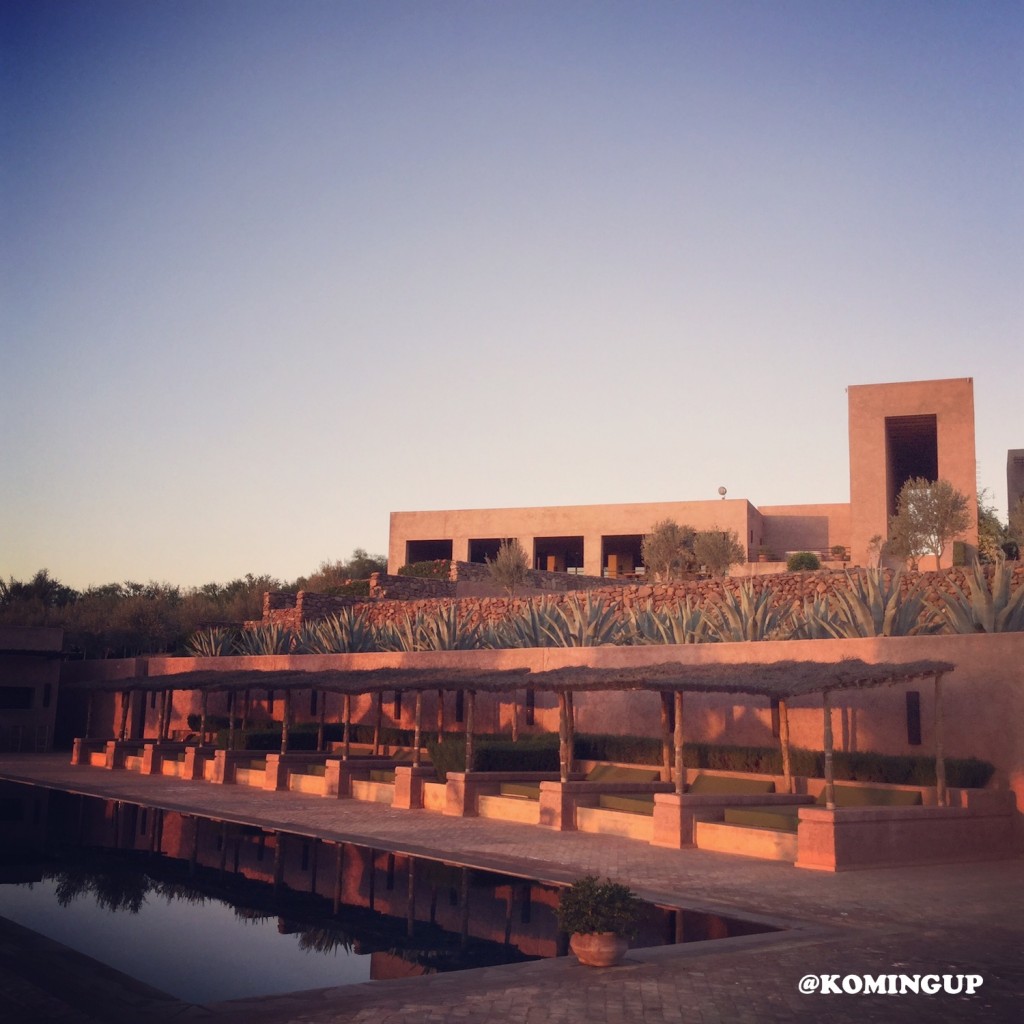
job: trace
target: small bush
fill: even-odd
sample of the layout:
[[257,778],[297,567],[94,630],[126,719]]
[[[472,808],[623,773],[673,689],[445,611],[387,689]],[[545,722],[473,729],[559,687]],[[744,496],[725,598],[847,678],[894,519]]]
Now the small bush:
[[819,556],[812,552],[803,551],[792,554],[787,561],[787,571],[791,572],[808,571],[814,571],[821,568]]
[[451,567],[451,559],[438,559],[440,560],[425,561],[410,563],[399,568],[398,575],[421,578],[449,580]]

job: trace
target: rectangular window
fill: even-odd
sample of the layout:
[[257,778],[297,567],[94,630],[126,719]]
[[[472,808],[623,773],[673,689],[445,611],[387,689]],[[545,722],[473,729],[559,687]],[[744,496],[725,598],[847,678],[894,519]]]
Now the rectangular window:
[[456,692],[455,709],[455,722],[460,724],[464,722],[465,708],[464,691],[460,690]]
[[780,737],[780,699],[777,697],[770,698],[771,710],[772,736],[776,738]]
[[310,709],[309,714],[314,717],[318,711],[318,691],[314,689],[310,693]]
[[921,745],[922,741],[921,726],[920,695],[919,691],[907,691],[906,698],[907,740],[909,745]]
[[0,690],[0,710],[27,710],[33,707],[33,687],[20,687],[2,686]]
[[394,693],[393,704],[393,717],[396,723],[400,723],[402,711],[402,693],[397,691]]
[[535,691],[532,686],[528,686],[526,690],[526,700],[525,719],[526,725],[531,726],[535,725],[535,708],[536,700]]

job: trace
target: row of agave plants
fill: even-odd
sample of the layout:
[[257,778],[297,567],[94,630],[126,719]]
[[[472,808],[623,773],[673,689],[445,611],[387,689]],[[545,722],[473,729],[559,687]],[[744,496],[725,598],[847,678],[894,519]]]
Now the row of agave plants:
[[560,600],[545,597],[526,601],[518,611],[495,623],[481,624],[451,600],[430,611],[419,609],[392,623],[374,624],[366,606],[345,608],[332,616],[305,624],[297,633],[273,624],[247,630],[211,629],[194,634],[187,645],[194,656],[255,655],[290,653],[316,654],[652,644],[671,644],[924,635],[928,634],[1024,631],[1024,585],[1013,588],[1011,567],[999,562],[989,578],[978,565],[964,590],[952,583],[952,592],[940,594],[940,604],[926,601],[920,582],[903,594],[898,572],[887,582],[881,570],[870,570],[864,575],[847,573],[848,587],[792,606],[780,607],[767,587],[758,594],[747,580],[715,601],[701,605],[688,599],[655,609],[652,602],[623,611],[599,599],[569,595]]

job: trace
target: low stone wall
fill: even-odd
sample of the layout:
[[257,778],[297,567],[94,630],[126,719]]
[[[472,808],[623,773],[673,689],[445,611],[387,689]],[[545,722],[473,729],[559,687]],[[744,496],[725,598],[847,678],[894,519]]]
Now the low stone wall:
[[[746,581],[758,596],[766,590],[772,595],[771,604],[776,607],[801,606],[804,601],[849,589],[849,579],[866,571],[860,568],[844,571],[827,569],[814,572],[780,573],[765,576],[698,579],[671,583],[623,584],[604,579],[542,572],[533,573],[532,577],[558,577],[559,586],[565,579],[578,581],[588,593],[621,613],[649,603],[657,610],[687,599],[699,605],[720,600],[725,591],[737,594]],[[345,605],[366,608],[373,623],[390,623],[421,611],[428,613],[455,599],[455,582],[379,574],[371,579],[371,598],[333,597],[302,592],[297,595],[266,595],[264,623],[277,623],[297,631],[303,623],[327,616]],[[953,593],[956,586],[968,594],[970,570],[958,567],[935,572],[904,572],[900,585],[904,593],[923,581],[926,603],[938,605],[940,593]],[[494,623],[526,605],[533,597],[474,597],[458,598],[459,611],[468,616],[470,625]],[[556,589],[544,598],[558,603],[574,599],[574,591]],[[1014,567],[1014,586],[1024,585],[1024,562]],[[885,570],[886,581],[891,581],[892,571]],[[469,563],[457,563],[461,571]],[[292,605],[280,599],[294,598]]]

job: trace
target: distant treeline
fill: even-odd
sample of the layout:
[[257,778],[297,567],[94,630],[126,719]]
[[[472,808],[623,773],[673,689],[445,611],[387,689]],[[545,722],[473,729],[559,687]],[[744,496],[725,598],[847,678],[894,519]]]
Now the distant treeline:
[[357,548],[347,561],[323,562],[315,573],[287,583],[269,575],[248,574],[225,584],[211,583],[190,589],[166,583],[111,583],[78,591],[51,577],[47,569],[38,570],[28,581],[0,578],[0,626],[56,626],[64,629],[64,652],[68,657],[93,658],[130,657],[147,654],[182,653],[187,639],[197,630],[216,625],[235,625],[262,617],[264,592],[309,590],[325,594],[342,589],[349,579],[367,579],[372,572],[385,570],[387,560]]

